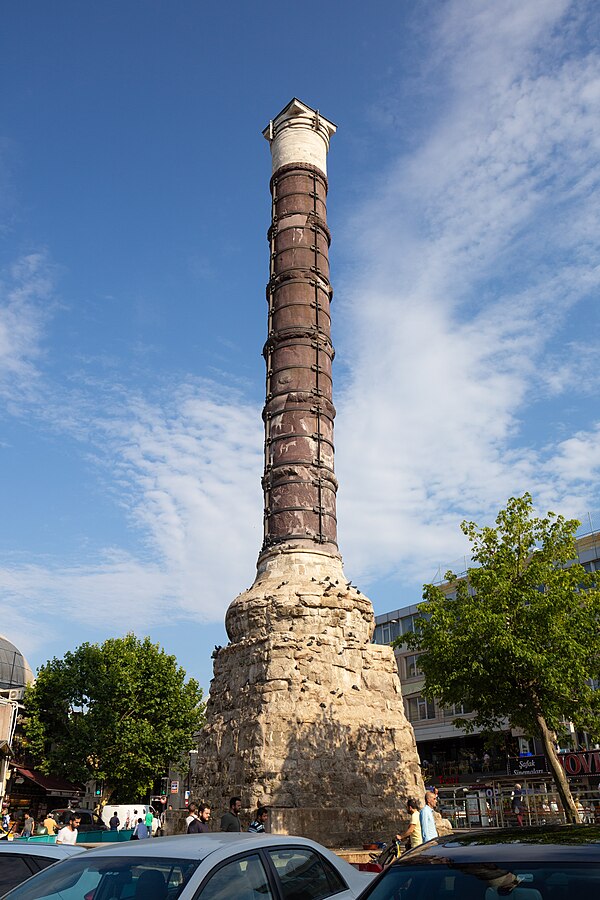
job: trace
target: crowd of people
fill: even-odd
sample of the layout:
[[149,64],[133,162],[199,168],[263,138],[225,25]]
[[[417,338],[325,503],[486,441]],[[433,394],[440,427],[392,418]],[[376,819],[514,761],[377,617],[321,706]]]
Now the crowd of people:
[[77,840],[78,830],[80,823],[80,816],[74,813],[70,815],[64,825],[60,827],[52,813],[48,812],[42,823],[37,826],[34,818],[29,812],[25,812],[20,828],[15,829],[7,809],[2,813],[1,828],[4,833],[27,838],[42,834],[56,837],[56,843],[69,844],[75,844]]
[[[186,829],[188,834],[209,832],[208,822],[211,816],[211,810],[209,805],[205,803],[198,805],[191,803],[189,807],[189,814],[186,819]],[[220,831],[238,833],[242,831],[242,826],[240,818],[240,812],[242,808],[242,802],[240,797],[235,796],[230,798],[228,810],[220,818]],[[269,809],[264,806],[259,806],[247,829],[248,833],[265,833],[269,815]]]

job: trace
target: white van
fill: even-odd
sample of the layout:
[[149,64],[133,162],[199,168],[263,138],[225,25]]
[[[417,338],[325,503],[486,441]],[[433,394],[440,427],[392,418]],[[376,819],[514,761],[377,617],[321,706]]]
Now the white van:
[[120,822],[119,826],[119,830],[128,829],[133,829],[139,818],[143,821],[148,810],[153,813],[152,830],[152,835],[155,836],[160,826],[160,821],[154,808],[146,803],[140,803],[118,804],[106,804],[102,810],[101,817],[107,828],[110,828],[110,820],[116,812]]

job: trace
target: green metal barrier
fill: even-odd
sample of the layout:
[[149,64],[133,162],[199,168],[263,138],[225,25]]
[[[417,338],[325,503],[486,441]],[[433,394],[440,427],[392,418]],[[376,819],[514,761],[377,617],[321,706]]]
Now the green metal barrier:
[[[125,829],[118,831],[97,830],[89,831],[78,831],[77,843],[103,843],[120,842],[130,840],[133,833],[133,829]],[[25,843],[56,844],[56,835],[35,835],[31,837],[15,837],[12,842],[17,843]]]
[[35,835],[31,837],[18,837],[13,838],[13,843],[25,842],[29,843],[56,844],[56,835],[47,835]]
[[130,840],[134,829],[122,829],[124,830],[114,831],[97,830],[78,833],[77,843],[93,843],[120,842]]

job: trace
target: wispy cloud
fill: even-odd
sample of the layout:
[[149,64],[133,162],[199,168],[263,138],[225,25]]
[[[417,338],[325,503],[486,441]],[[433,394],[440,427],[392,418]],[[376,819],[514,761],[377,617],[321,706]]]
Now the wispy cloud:
[[54,609],[68,608],[71,621],[97,627],[147,629],[164,621],[165,613],[172,620],[219,621],[234,596],[250,582],[262,536],[260,521],[261,502],[259,476],[262,457],[262,440],[259,409],[244,404],[238,395],[215,383],[189,381],[155,393],[153,400],[119,390],[105,393],[111,397],[110,414],[99,410],[91,398],[75,397],[71,415],[60,419],[64,432],[85,439],[105,483],[141,542],[137,555],[113,547],[99,550],[96,564],[12,564],[0,569],[0,588],[10,606],[52,621]]
[[129,509],[136,523],[147,536],[148,547],[160,554],[163,568],[169,572],[171,590],[181,610],[200,618],[219,619],[225,606],[251,577],[262,534],[260,524],[261,495],[258,477],[262,459],[262,439],[259,409],[244,403],[239,395],[211,382],[188,382],[170,393],[168,403],[159,408],[142,398],[135,398],[129,403],[125,415],[103,424],[112,449],[111,458],[129,501]]
[[42,341],[45,324],[49,315],[53,284],[53,269],[46,254],[42,252],[36,252],[22,257],[0,274],[0,396],[10,407],[12,412],[18,412],[19,402],[23,400],[31,401],[35,392],[39,374],[36,363],[42,352]]
[[[600,280],[598,134],[600,57],[595,51],[573,58],[563,44],[564,15],[572,21],[575,14],[566,2],[462,2],[450,3],[431,42],[439,51],[438,71],[444,73],[445,113],[420,146],[395,162],[382,182],[380,193],[360,211],[349,234],[362,260],[361,276],[345,287],[345,307],[354,335],[344,341],[353,358],[352,372],[339,409],[338,464],[341,476],[340,514],[345,549],[354,569],[369,577],[391,572],[408,579],[428,569],[432,558],[457,556],[462,546],[456,524],[463,517],[489,516],[509,495],[529,488],[541,502],[582,512],[597,499],[598,463],[592,431],[569,447],[550,431],[535,407],[541,396],[576,390],[571,342],[561,349],[560,338],[578,304],[595,301]],[[598,338],[586,328],[586,339],[598,345]]]
[[[597,316],[600,198],[599,171],[600,55],[595,48],[566,52],[580,36],[587,7],[560,0],[459,1],[438,6],[429,35],[428,77],[438,77],[444,110],[417,147],[413,145],[370,183],[375,196],[361,204],[345,235],[335,235],[358,259],[351,272],[335,274],[337,342],[345,365],[344,390],[338,390],[337,448],[341,544],[349,574],[367,580],[386,576],[414,584],[430,576],[438,562],[458,558],[464,547],[457,525],[461,518],[487,519],[513,493],[532,490],[541,508],[581,514],[598,503],[600,444],[597,411],[590,402],[588,421],[556,432],[543,405],[588,390],[599,333],[597,324],[577,330],[578,315]],[[261,540],[262,428],[258,409],[239,391],[179,374],[167,385],[134,391],[113,370],[110,382],[80,377],[76,393],[69,385],[53,386],[38,404],[31,386],[39,385],[45,298],[49,296],[51,271],[42,255],[24,259],[4,281],[0,333],[0,389],[6,397],[26,397],[31,415],[81,441],[139,540],[138,552],[99,547],[94,565],[77,561],[7,563],[0,573],[4,602],[22,616],[42,617],[48,628],[61,629],[57,608],[89,627],[146,629],[163,620],[219,621],[232,598],[251,581]],[[405,119],[400,109],[390,123]]]

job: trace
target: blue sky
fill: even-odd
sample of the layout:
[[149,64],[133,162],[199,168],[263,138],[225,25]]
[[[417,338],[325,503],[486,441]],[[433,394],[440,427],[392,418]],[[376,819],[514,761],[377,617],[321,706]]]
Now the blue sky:
[[208,688],[212,646],[225,641],[223,619],[228,603],[253,580],[261,536],[262,403],[268,249],[270,153],[260,130],[295,95],[338,124],[329,157],[335,368],[339,535],[347,574],[367,592],[379,613],[419,599],[422,584],[465,552],[459,521],[489,522],[510,495],[530,489],[538,507],[584,518],[600,508],[599,312],[600,188],[600,10],[595,3],[541,0],[274,3],[107,0],[97,3],[23,1],[1,12],[0,67],[0,629],[24,651],[34,667],[76,645],[132,630],[157,640]]

